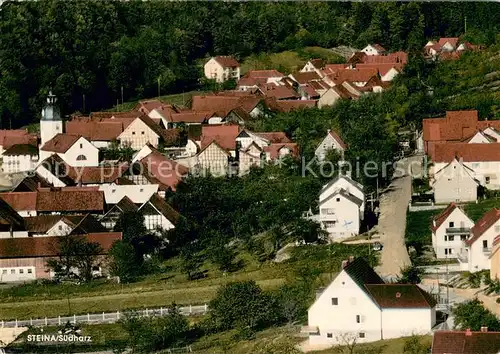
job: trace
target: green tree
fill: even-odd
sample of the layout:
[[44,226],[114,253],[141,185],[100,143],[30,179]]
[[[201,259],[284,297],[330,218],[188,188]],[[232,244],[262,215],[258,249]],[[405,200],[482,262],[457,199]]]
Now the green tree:
[[121,282],[132,282],[139,276],[142,274],[144,265],[143,258],[138,255],[134,247],[129,242],[120,240],[114,243],[108,253],[108,257],[110,258],[110,271],[112,275],[119,277]]
[[429,353],[430,347],[423,344],[421,341],[420,337],[415,335],[412,335],[412,336],[405,340],[404,349],[403,347],[404,354],[425,354]]
[[484,307],[482,302],[476,298],[475,299],[456,305],[453,309],[453,314],[455,318],[455,325],[457,329],[464,330],[469,329],[473,331],[479,331],[483,326],[488,327],[489,331],[500,331],[500,322],[494,314]]

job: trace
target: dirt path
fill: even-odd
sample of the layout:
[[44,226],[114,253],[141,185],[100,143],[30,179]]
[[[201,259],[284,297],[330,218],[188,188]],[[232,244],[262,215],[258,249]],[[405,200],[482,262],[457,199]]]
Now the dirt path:
[[389,188],[380,198],[380,208],[381,212],[378,227],[381,242],[384,246],[381,254],[380,265],[375,269],[381,276],[391,279],[397,278],[400,274],[401,269],[411,264],[404,240],[406,224],[406,216],[408,204],[411,198],[411,177],[408,172],[408,167],[411,161],[418,161],[422,157],[412,157],[398,161],[398,166],[402,168],[402,173],[396,174]]

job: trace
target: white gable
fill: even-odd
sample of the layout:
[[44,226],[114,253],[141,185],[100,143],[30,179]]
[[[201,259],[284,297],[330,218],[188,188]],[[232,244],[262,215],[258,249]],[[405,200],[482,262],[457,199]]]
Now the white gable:
[[104,192],[106,204],[117,204],[125,196],[129,198],[133,203],[137,204],[141,204],[147,202],[155,192],[156,194],[159,186],[156,184],[134,185],[117,185],[113,183],[108,185],[100,185],[99,190]]
[[336,182],[330,185],[326,184],[323,188],[324,188],[320,193],[319,201],[320,202],[336,192],[341,189],[345,190],[349,193],[362,200],[364,200],[364,193],[359,187],[356,182],[349,178],[342,175]]
[[491,141],[481,132],[476,132],[476,133],[471,139],[469,142],[469,144],[474,143],[491,143]]
[[456,228],[470,228],[475,224],[465,213],[460,207],[456,207],[451,214],[447,216],[447,217],[439,227],[437,231],[442,229],[446,229],[451,227]]

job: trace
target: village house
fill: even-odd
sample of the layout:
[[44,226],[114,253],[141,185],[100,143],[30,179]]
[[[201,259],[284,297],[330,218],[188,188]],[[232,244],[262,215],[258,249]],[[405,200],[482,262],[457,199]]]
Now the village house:
[[500,280],[500,235],[499,235],[495,237],[495,238],[492,245],[492,251],[490,257],[490,278],[493,280]]
[[361,52],[366,54],[368,56],[375,56],[382,55],[386,53],[386,49],[385,49],[379,44],[368,44],[366,47],[361,50]]
[[320,192],[319,199],[319,222],[322,228],[328,232],[330,241],[335,241],[354,236],[359,234],[361,221],[364,219],[364,206],[365,208],[363,186],[353,180],[349,177],[344,175],[340,175],[324,186]]
[[474,176],[474,171],[468,167],[460,160],[453,158],[450,162],[443,166],[440,162],[439,164],[437,172],[433,174],[430,183],[434,193],[434,202],[438,204],[444,204],[454,202],[471,202],[477,200],[479,183]]
[[101,223],[106,229],[110,231],[114,230],[116,224],[123,214],[128,213],[134,213],[138,211],[138,206],[134,203],[127,197],[123,197],[119,202],[111,206],[107,212],[99,219]]
[[475,354],[479,353],[484,354],[496,354],[500,353],[500,332],[489,332],[487,327],[482,327],[480,331],[472,331],[468,329],[465,331],[438,331],[434,332],[432,344],[432,354]]
[[148,231],[160,233],[174,228],[180,217],[179,213],[172,208],[166,201],[157,194],[153,194],[150,199],[141,206],[138,210],[144,217],[144,222]]
[[328,153],[332,151],[336,151],[340,156],[340,160],[344,160],[344,154],[347,147],[343,140],[341,138],[335,131],[328,129],[327,134],[320,144],[318,146],[315,151],[315,155],[319,161],[324,161]]
[[4,151],[3,155],[2,171],[6,173],[11,173],[31,171],[35,169],[38,163],[39,158],[38,153],[39,153],[38,149],[35,145],[27,144],[15,144]]
[[492,249],[495,238],[500,234],[500,210],[495,208],[488,212],[480,219],[479,219],[471,229],[470,236],[464,243],[464,251],[459,254],[458,258],[460,265],[460,269],[464,271],[475,272],[482,270],[490,270],[490,257],[492,253]]
[[36,134],[30,134],[27,130],[21,129],[13,129],[11,130],[0,130],[0,156],[3,155],[4,151],[13,146],[13,145],[24,144],[32,145],[37,146],[37,139],[38,139]]
[[440,214],[434,217],[431,225],[432,237],[432,244],[437,259],[457,258],[457,256],[465,251],[464,243],[469,237],[471,228],[474,226],[474,222],[467,216],[463,209],[454,203],[450,203],[447,208],[443,210]]
[[227,56],[216,56],[207,61],[204,66],[204,74],[207,79],[213,79],[220,83],[232,79],[238,80],[240,77],[240,65],[233,57]]
[[[40,124],[40,139],[41,137],[40,147],[44,146],[48,142],[56,136],[56,135],[64,133],[64,128],[62,119],[59,108],[56,104],[57,101],[56,96],[50,92],[47,98],[47,102],[43,109]],[[43,159],[41,152],[40,154],[40,159]]]
[[316,72],[319,76],[323,77],[323,73],[322,71],[326,64],[324,60],[320,59],[310,59],[304,66],[300,71],[301,72]]
[[343,85],[336,85],[338,86],[331,87],[325,90],[320,96],[317,103],[318,108],[322,108],[326,106],[333,106],[337,102],[342,99],[352,99],[353,97],[352,93],[347,90]]
[[343,261],[342,268],[340,272],[327,287],[316,295],[316,300],[308,311],[308,326],[302,330],[309,333],[309,343],[311,347],[319,349],[335,345],[347,345],[354,342],[362,343],[401,337],[417,334],[423,335],[430,333],[436,322],[436,301],[426,292],[417,285],[411,284],[385,284],[378,274],[361,258],[352,257],[347,261]]
[[54,154],[56,154],[66,163],[70,166],[76,167],[93,166],[99,166],[99,149],[82,136],[59,133],[40,147],[40,159],[44,160]]
[[236,90],[249,91],[257,89],[259,85],[264,84],[273,84],[278,85],[281,80],[285,75],[276,70],[272,69],[273,70],[253,70],[249,71],[239,80],[237,85]]
[[133,120],[117,138],[122,146],[130,147],[134,150],[138,150],[148,143],[156,147],[159,145],[160,140],[166,139],[165,137],[164,130],[148,116],[143,115]]

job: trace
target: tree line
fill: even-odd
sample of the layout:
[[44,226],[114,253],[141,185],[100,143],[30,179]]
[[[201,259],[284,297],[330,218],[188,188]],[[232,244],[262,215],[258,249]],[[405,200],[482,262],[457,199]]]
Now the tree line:
[[123,2],[51,1],[39,2],[16,2],[4,4],[0,12],[0,115],[2,128],[17,127],[36,121],[49,87],[58,95],[64,112],[83,111],[95,111],[110,107],[120,101],[155,96],[159,93],[177,92],[197,88],[201,77],[200,62],[209,55],[235,55],[239,60],[251,54],[302,48],[309,45],[328,47],[343,45],[361,47],[371,42],[376,42],[391,50],[419,50],[428,38],[443,36],[458,36],[466,30],[484,44],[492,43],[500,26],[498,5],[493,3],[313,3],[309,2],[277,3],[248,2],[244,3],[223,2],[193,3],[127,1]]

